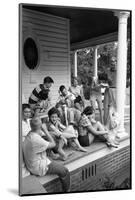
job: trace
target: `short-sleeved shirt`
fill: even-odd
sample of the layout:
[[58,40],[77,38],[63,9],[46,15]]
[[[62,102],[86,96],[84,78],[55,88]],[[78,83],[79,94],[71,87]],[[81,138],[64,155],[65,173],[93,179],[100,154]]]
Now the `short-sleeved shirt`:
[[80,96],[81,96],[81,94],[82,86],[78,85],[76,87],[72,86],[69,88],[69,90],[71,93],[75,95],[75,97]]
[[[24,142],[25,138],[30,131],[31,129],[29,119],[26,121],[22,120],[22,142]],[[22,158],[22,176],[23,178],[30,175],[30,173],[27,169],[25,165],[25,163],[23,157]]]
[[48,165],[49,165],[51,161],[47,158],[46,151],[48,147],[49,143],[49,142],[45,140],[40,136],[44,135],[42,133],[42,131],[40,135],[38,133],[34,132],[29,132],[29,133],[26,137],[24,143],[23,141],[23,146],[24,158],[26,165],[28,169],[31,173],[36,175],[43,176],[45,175],[48,169]]
[[31,130],[30,123],[29,119],[26,121],[22,120],[22,141],[24,141],[26,136],[30,131]]
[[57,103],[57,105],[62,106],[64,104],[69,104],[66,106],[71,107],[72,107],[74,103],[75,97],[72,93],[68,91],[67,96],[60,95],[58,98]]
[[33,104],[34,105],[38,103],[40,101],[45,100],[43,101],[48,100],[50,100],[50,98],[49,94],[50,90],[49,89],[45,89],[43,85],[44,84],[41,84],[39,85],[35,88],[34,89],[32,92],[30,97],[29,98],[29,104]]

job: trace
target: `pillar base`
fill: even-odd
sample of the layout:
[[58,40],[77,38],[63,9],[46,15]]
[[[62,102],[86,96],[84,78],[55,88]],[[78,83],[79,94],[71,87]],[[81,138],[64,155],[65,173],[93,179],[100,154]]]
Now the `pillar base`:
[[125,139],[130,137],[128,133],[124,130],[122,131],[118,131],[117,135],[120,139],[121,140]]

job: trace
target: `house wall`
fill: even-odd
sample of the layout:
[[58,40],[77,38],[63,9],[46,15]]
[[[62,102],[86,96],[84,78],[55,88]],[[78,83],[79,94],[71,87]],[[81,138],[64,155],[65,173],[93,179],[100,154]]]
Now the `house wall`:
[[[70,84],[70,54],[69,49],[70,51],[69,34],[69,20],[55,16],[42,13],[23,8],[22,13],[22,24],[21,31],[22,29],[21,43],[21,47],[23,49],[23,44],[26,38],[30,36],[35,40],[39,48],[40,58],[39,62],[39,66],[34,70],[29,70],[24,61],[22,52],[21,55],[21,66],[22,88],[22,92],[25,97],[27,101],[34,87],[43,82],[43,78],[46,76],[51,76],[54,80],[54,84],[51,89],[52,97],[53,104],[55,102],[58,96],[58,89],[61,84],[65,84],[68,88]],[[21,48],[21,52],[23,51]]]

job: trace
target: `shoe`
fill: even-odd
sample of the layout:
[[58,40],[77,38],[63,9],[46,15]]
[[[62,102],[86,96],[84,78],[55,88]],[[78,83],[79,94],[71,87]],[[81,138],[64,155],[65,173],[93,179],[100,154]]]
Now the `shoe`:
[[118,146],[116,144],[108,142],[106,142],[107,146],[110,147],[118,148]]

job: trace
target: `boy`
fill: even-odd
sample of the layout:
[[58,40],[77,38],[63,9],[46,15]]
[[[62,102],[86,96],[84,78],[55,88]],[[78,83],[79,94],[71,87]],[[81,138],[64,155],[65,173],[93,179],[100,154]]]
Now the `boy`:
[[[59,88],[59,95],[60,93],[58,100],[56,104],[56,106],[58,109],[60,113],[60,117],[63,124],[69,125],[68,124],[68,123],[77,122],[80,120],[81,115],[80,111],[74,108],[74,104],[75,96],[67,90],[65,86],[63,85],[62,84]],[[64,117],[65,118],[65,124],[64,122]]]
[[55,143],[53,139],[50,134],[46,130],[46,136],[47,140],[43,139],[42,137],[44,134],[41,129],[42,127],[42,123],[40,118],[38,117],[36,117],[32,119],[30,123],[31,127],[31,131],[29,133],[26,137],[24,142],[23,143],[23,149],[25,162],[27,167],[32,174],[36,175],[43,176],[46,174],[57,174],[60,178],[62,184],[63,192],[67,192],[69,191],[70,183],[70,175],[68,169],[62,165],[55,161],[50,161],[47,156],[46,154],[46,150],[49,149],[51,149],[55,147]]
[[78,138],[78,134],[77,130],[75,130],[72,124],[67,127],[66,127],[62,124],[60,122],[59,118],[59,114],[58,110],[54,107],[50,109],[48,113],[49,118],[48,129],[53,137],[56,143],[56,150],[60,155],[62,160],[66,160],[67,158],[67,157],[63,149],[64,145],[67,145],[67,140],[71,140],[77,147],[77,149],[81,151],[86,152],[87,150],[82,147],[81,146],[78,141],[77,136]]
[[84,103],[81,97],[82,96],[77,96],[75,100],[74,101],[74,107],[82,113],[84,109]]
[[94,140],[97,137],[101,140],[105,142],[106,142],[107,145],[111,147],[117,147],[113,140],[110,136],[109,131],[105,129],[105,128],[100,122],[95,120],[95,113],[93,107],[89,106],[85,108],[82,114],[81,121],[80,119],[79,134],[79,141],[82,146],[89,146]]
[[[32,92],[29,98],[29,103],[31,108],[35,111],[36,111],[36,115],[42,115],[44,113],[42,112],[47,113],[48,110],[51,106],[51,101],[50,88],[51,88],[53,83],[54,83],[53,79],[50,77],[48,76],[44,78],[43,84],[38,85]],[[40,113],[41,110],[41,114]]]

